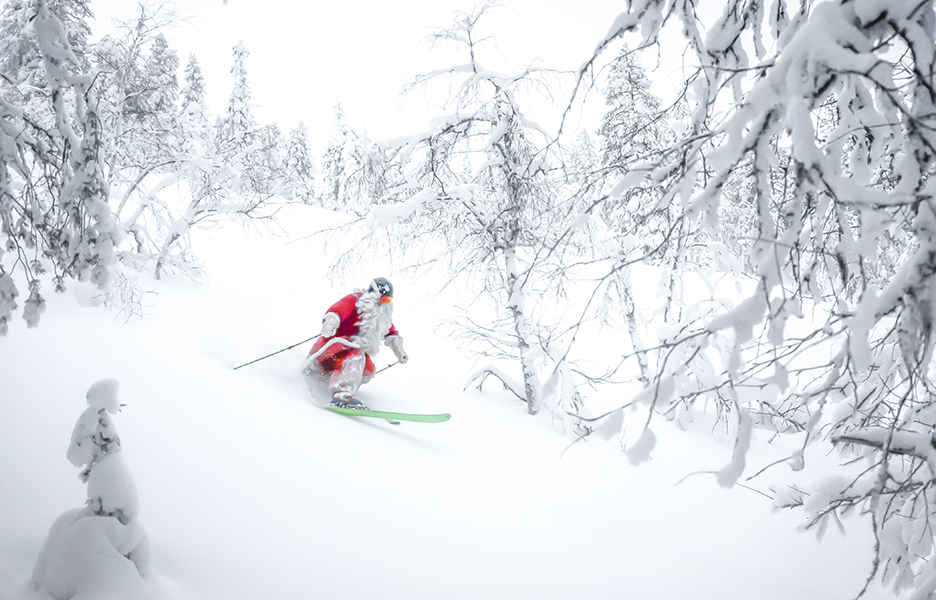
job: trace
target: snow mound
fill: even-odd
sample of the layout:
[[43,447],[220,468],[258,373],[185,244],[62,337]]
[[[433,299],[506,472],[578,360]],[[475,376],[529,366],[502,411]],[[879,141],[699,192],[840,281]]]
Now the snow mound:
[[86,507],[66,511],[55,520],[40,552],[29,584],[33,590],[46,592],[54,599],[116,599],[145,597],[143,576],[149,571],[150,554],[147,536],[137,521],[140,506],[137,491],[121,451],[119,438],[108,413],[116,413],[120,406],[117,400],[118,381],[108,378],[91,385],[86,396],[89,406],[77,420],[67,454],[68,460],[76,466],[84,466],[79,478],[88,483]]

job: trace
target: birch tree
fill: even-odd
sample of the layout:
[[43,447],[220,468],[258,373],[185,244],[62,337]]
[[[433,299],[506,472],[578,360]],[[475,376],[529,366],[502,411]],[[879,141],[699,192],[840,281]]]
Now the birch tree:
[[[367,218],[369,242],[386,240],[393,249],[405,248],[418,265],[435,265],[483,290],[484,297],[492,301],[497,314],[484,321],[474,322],[470,328],[494,356],[507,358],[519,367],[519,378],[493,365],[480,371],[472,379],[480,385],[489,375],[499,379],[524,402],[530,414],[540,411],[550,390],[561,386],[556,380],[572,371],[562,370],[552,357],[549,333],[538,320],[541,294],[553,298],[559,293],[550,280],[546,261],[540,261],[546,237],[557,228],[554,221],[558,219],[556,181],[551,173],[553,156],[551,136],[528,117],[523,104],[526,92],[541,93],[551,77],[547,71],[528,67],[506,75],[486,68],[482,58],[489,40],[483,36],[480,25],[493,8],[488,3],[469,14],[458,14],[452,26],[433,35],[432,42],[451,44],[466,60],[459,65],[418,76],[412,88],[436,86],[453,91],[445,108],[448,112],[431,123],[429,132],[412,137],[393,160],[405,171],[399,179],[391,179],[384,203],[371,209]],[[567,386],[566,400],[577,398],[574,386]]]
[[164,7],[139,4],[134,19],[116,23],[115,32],[102,40],[95,48],[95,60],[106,101],[107,161],[117,214],[127,229],[132,230],[138,227],[137,218],[150,207],[152,195],[145,182],[161,179],[176,171],[180,152],[177,116],[179,87],[177,77],[179,59],[161,31],[175,22],[175,15]]
[[681,32],[696,66],[686,77],[691,120],[687,133],[660,156],[636,165],[619,181],[612,198],[635,185],[656,185],[664,202],[678,207],[682,227],[693,234],[716,235],[727,192],[739,172],[749,184],[757,234],[748,257],[757,274],[751,295],[726,311],[713,307],[687,316],[681,326],[654,349],[661,365],[645,391],[630,401],[650,408],[644,430],[654,414],[690,410],[699,398],[714,402],[737,436],[731,461],[716,474],[719,483],[729,487],[745,476],[752,431],[756,426],[795,436],[801,448],[783,462],[795,469],[804,469],[809,446],[834,446],[851,467],[809,489],[777,490],[777,505],[803,507],[810,527],[821,531],[847,513],[859,512],[867,516],[875,536],[874,575],[896,592],[911,589],[919,599],[936,593],[933,526],[936,521],[936,407],[932,375],[936,242],[936,213],[932,188],[936,135],[933,130],[936,16],[932,2],[810,1],[795,4],[730,1],[720,16],[704,24],[692,4],[654,0],[634,0],[617,19],[579,75],[584,83],[601,52],[619,38],[630,35],[641,48],[661,44],[668,27]]

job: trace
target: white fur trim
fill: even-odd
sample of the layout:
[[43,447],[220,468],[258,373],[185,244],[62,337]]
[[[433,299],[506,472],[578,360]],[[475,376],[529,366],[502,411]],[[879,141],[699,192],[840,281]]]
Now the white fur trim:
[[366,292],[357,300],[357,311],[360,316],[358,334],[352,337],[352,341],[358,345],[370,356],[376,355],[379,351],[381,342],[389,332],[392,325],[392,303],[385,304],[380,302],[380,295],[375,292]]

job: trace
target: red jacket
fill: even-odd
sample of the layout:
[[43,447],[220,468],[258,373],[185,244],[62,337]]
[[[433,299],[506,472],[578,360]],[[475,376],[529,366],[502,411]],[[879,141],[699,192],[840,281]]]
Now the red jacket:
[[[360,293],[354,293],[346,296],[331,306],[326,312],[334,313],[338,315],[340,319],[340,324],[335,335],[339,337],[349,338],[359,333],[359,325],[361,317],[357,310],[357,302],[361,295]],[[386,336],[398,335],[396,328],[392,324]]]

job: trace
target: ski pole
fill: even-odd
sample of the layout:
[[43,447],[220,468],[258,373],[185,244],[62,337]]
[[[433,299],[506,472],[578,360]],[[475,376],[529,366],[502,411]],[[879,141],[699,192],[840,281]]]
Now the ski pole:
[[291,349],[315,339],[321,335],[317,335],[310,338],[294,344],[282,349],[262,357],[256,359],[233,368],[236,370],[241,368],[255,363],[260,361]]
[[374,372],[374,375],[379,374],[379,373],[384,371],[399,363],[399,361],[392,363]]

